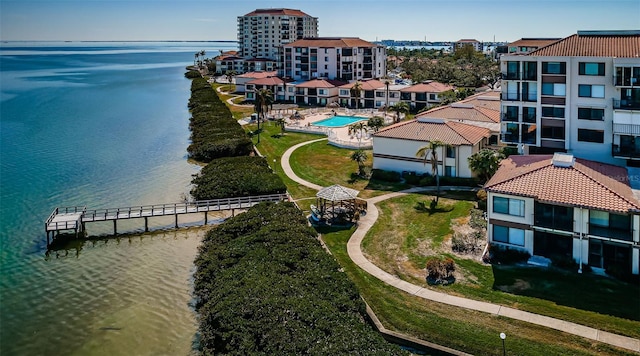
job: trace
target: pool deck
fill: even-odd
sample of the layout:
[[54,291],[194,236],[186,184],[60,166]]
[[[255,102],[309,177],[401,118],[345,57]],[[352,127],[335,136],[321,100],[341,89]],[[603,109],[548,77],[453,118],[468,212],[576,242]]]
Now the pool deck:
[[[294,120],[286,119],[286,127],[296,131],[303,131],[308,127],[310,132],[321,128],[328,131],[327,135],[331,141],[342,143],[346,146],[351,145],[355,146],[371,144],[370,132],[364,133],[364,137],[358,139],[358,135],[350,135],[348,126],[336,127],[314,126],[313,123],[333,117],[335,113],[330,109],[318,109],[298,110],[304,118]],[[368,109],[352,110],[339,108],[334,110],[336,115],[343,116],[356,116],[368,119],[374,116],[384,117],[385,113],[374,109]],[[386,117],[385,122],[388,124],[393,122],[394,114],[389,112]]]

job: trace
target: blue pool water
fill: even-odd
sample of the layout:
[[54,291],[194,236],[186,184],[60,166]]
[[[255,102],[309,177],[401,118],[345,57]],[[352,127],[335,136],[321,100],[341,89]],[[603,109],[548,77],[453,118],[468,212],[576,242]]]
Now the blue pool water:
[[342,127],[356,123],[360,121],[368,120],[364,117],[350,116],[345,116],[337,115],[330,118],[318,121],[312,124],[316,126],[331,127]]

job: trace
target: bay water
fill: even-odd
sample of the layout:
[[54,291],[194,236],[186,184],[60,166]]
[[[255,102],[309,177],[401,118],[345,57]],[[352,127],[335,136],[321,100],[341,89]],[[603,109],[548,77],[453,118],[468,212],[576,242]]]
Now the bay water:
[[[182,229],[172,230],[173,218],[150,220],[152,233],[142,233],[144,222],[134,220],[118,223],[118,230],[131,232],[117,237],[73,241],[47,249],[44,221],[56,206],[85,206],[89,209],[180,202],[188,195],[192,175],[199,171],[199,166],[188,161],[186,151],[189,141],[187,101],[190,95],[190,81],[184,78],[185,66],[192,64],[196,51],[205,50],[208,58],[236,46],[232,43],[197,42],[123,42],[42,43],[4,42],[0,49],[0,355],[186,355],[193,352],[197,326],[191,298],[193,259],[206,228],[194,227],[202,217],[180,218]],[[88,234],[107,237],[114,231],[111,223],[87,223]]]

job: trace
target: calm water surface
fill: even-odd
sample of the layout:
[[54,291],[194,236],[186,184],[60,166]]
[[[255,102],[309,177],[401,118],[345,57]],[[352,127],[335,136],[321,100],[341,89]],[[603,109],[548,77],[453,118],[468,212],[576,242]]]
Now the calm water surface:
[[[212,57],[221,50],[232,49],[232,43],[21,43],[2,43],[0,50],[0,355],[185,355],[191,352],[197,326],[190,296],[193,261],[204,229],[192,228],[146,234],[134,233],[118,238],[76,242],[47,251],[43,222],[55,206],[86,206],[90,208],[106,208],[181,201],[189,191],[191,176],[200,169],[187,161],[189,80],[184,78],[185,66],[193,62],[195,52],[204,49]],[[91,235],[105,235],[111,232],[112,224],[87,224]],[[144,222],[133,220],[119,224],[119,230],[141,231]],[[158,229],[173,225],[170,219],[150,221]],[[180,218],[188,226],[190,220]]]

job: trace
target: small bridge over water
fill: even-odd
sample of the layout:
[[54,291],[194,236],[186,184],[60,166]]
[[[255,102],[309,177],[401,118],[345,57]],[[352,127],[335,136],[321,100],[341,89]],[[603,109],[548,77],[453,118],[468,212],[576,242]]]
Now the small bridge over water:
[[74,231],[76,237],[86,231],[85,224],[92,222],[113,221],[113,234],[117,235],[117,220],[144,218],[145,226],[145,231],[148,231],[148,217],[175,216],[175,227],[178,228],[178,215],[198,213],[204,213],[204,224],[207,225],[207,212],[232,211],[233,215],[236,209],[247,209],[262,202],[271,202],[286,201],[289,197],[287,193],[278,194],[208,200],[180,203],[149,205],[131,207],[87,210],[86,206],[78,207],[56,207],[45,222],[45,228],[48,244],[50,233],[53,238],[62,231]]

